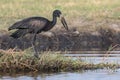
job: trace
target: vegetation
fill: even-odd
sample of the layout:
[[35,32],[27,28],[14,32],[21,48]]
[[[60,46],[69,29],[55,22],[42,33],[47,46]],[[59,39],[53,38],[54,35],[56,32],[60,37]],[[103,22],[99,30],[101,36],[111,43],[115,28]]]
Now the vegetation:
[[[73,0],[75,1],[71,0],[0,0],[0,25],[1,23],[0,28],[2,30],[7,30],[7,28],[15,22],[21,19],[32,16],[43,16],[49,18],[47,19],[51,19],[52,17],[51,15],[53,10],[56,9],[60,9],[64,14],[70,27],[79,27],[79,30],[81,30],[81,26],[83,32],[84,30],[82,26],[85,26],[89,27],[93,29],[91,30],[94,30],[94,25],[90,26],[89,25],[89,24],[93,24],[97,22],[97,23],[104,20],[109,19],[113,19],[114,22],[120,18],[120,0],[113,0],[115,1],[107,0]],[[60,25],[59,22],[58,25]],[[85,27],[85,31],[86,29],[86,27]],[[89,22],[92,21],[94,22]]]
[[[43,16],[49,18],[47,19],[52,19],[52,14],[53,10],[57,9],[61,10],[66,18],[66,20],[70,28],[76,27],[78,31],[87,31],[85,32],[92,31],[93,31],[99,28],[97,27],[102,27],[103,34],[105,33],[103,32],[108,32],[109,28],[105,28],[113,23],[118,24],[120,23],[120,0],[113,0],[115,1],[107,0],[0,0],[0,34],[3,32],[7,31],[7,28],[15,22],[24,18],[34,16]],[[94,69],[105,68],[103,67],[110,68],[115,68],[120,67],[120,65],[116,64],[102,64],[104,63],[98,64],[91,64],[83,62],[78,60],[74,60],[70,58],[67,58],[62,55],[59,53],[54,53],[54,54],[50,52],[41,54],[39,59],[34,58],[31,52],[14,52],[13,50],[9,50],[7,51],[0,51],[0,72],[11,72],[30,71],[72,71],[79,70]],[[113,32],[110,33],[114,33],[115,32],[112,27]],[[58,21],[58,25],[60,26],[61,25]],[[114,25],[115,27],[118,25]],[[103,30],[106,29],[105,31]]]
[[50,72],[67,71],[77,71],[91,69],[109,68],[115,69],[116,68],[120,66],[120,65],[116,64],[102,64],[104,63],[98,64],[92,64],[83,62],[79,60],[74,60],[69,57],[65,57],[61,54],[59,53],[61,52],[53,53],[49,52],[44,54],[44,53],[40,55],[40,57],[41,58],[37,59],[30,54],[30,52],[14,52],[11,50],[7,50],[9,51],[1,51],[0,54],[1,54],[0,61],[0,72],[10,72],[14,73],[19,72],[25,72],[29,71],[27,72],[34,71],[46,72]]

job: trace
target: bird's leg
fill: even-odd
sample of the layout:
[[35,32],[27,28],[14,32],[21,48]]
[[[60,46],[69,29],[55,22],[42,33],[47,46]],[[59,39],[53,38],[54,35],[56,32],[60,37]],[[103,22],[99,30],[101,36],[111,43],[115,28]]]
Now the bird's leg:
[[32,46],[34,51],[34,56],[38,58],[38,54],[39,55],[35,46],[36,36],[36,32],[33,36],[32,42]]

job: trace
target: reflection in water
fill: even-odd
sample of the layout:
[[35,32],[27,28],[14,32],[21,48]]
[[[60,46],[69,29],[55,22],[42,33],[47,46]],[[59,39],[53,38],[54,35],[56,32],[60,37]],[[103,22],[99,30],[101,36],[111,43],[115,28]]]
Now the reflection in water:
[[66,72],[58,73],[42,74],[40,74],[33,76],[32,74],[21,76],[23,75],[19,76],[2,76],[1,75],[0,80],[120,80],[120,75],[119,77],[120,73],[120,69],[115,70],[117,71],[109,70],[104,70],[106,69],[102,70],[98,70],[90,71],[91,70],[87,71],[78,73],[79,72],[72,72],[74,73],[70,72]]

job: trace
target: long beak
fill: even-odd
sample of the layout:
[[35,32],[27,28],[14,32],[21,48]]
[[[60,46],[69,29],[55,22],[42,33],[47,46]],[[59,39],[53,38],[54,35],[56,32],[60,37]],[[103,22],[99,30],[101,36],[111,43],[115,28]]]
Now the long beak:
[[64,17],[61,15],[60,18],[61,22],[67,31],[69,31],[68,26]]

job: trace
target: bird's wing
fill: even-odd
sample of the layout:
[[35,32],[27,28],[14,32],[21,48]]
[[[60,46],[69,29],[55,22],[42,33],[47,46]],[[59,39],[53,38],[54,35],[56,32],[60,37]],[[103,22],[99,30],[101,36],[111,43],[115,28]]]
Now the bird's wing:
[[44,28],[47,24],[48,21],[45,19],[33,19],[29,21],[26,25],[27,26],[32,29],[32,28],[36,29],[40,29]]
[[48,20],[44,18],[40,17],[32,17],[30,18],[24,19],[15,23],[10,27],[9,26],[9,30],[14,29],[30,29],[28,28],[35,29],[43,29],[41,28],[45,27],[46,23],[47,25]]

